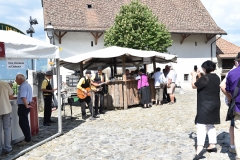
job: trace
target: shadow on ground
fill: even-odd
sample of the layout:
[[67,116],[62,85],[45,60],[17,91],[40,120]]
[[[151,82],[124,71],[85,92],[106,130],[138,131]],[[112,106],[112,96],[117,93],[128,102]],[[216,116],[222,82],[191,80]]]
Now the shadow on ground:
[[[217,145],[218,151],[220,148],[220,153],[227,153],[229,158],[229,160],[235,160],[236,154],[229,152],[229,149],[228,149],[230,145],[229,142],[230,142],[230,138],[229,133],[225,132],[223,132],[217,135]],[[189,138],[194,140],[194,145],[196,151],[197,143],[197,137],[196,133],[192,132],[189,134]],[[209,145],[209,140],[207,135],[206,138],[204,146],[206,149]],[[203,159],[207,157],[205,157],[205,156],[201,158]]]

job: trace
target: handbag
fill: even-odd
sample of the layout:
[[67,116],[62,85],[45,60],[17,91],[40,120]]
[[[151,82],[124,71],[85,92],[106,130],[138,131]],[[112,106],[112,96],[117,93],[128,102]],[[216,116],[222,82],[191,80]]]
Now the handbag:
[[235,101],[236,98],[239,90],[240,84],[240,80],[239,78],[238,83],[235,89],[234,88],[234,93],[231,101],[229,105],[228,112],[227,111],[226,121],[228,121],[235,117],[234,113]]

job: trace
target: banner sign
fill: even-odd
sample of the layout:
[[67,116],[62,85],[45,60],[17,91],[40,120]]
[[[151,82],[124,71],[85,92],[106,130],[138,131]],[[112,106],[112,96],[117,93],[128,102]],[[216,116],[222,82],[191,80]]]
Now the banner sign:
[[22,32],[22,31],[10,25],[2,23],[0,23],[0,30],[7,30],[5,31],[10,30],[26,35]]
[[24,59],[7,59],[6,64],[7,62],[6,66],[7,64],[7,69],[25,69],[25,64]]
[[150,57],[146,57],[148,58],[143,58],[143,64],[151,64],[152,62]]
[[5,51],[4,42],[0,42],[0,58],[4,58],[5,56]]

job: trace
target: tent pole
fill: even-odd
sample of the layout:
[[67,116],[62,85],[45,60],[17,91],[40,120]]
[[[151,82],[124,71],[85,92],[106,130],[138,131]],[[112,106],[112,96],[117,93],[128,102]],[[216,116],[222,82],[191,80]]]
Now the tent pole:
[[81,60],[80,65],[80,78],[83,77],[83,62]]
[[111,78],[114,78],[113,67],[113,58],[111,58],[111,62],[110,66],[111,70]]
[[60,81],[60,63],[59,59],[56,59],[57,75],[57,90],[58,96],[57,94],[58,104],[58,133],[62,133],[62,122],[61,107],[61,96]]
[[114,70],[114,78],[117,73],[117,65],[116,67],[117,62],[116,57],[113,58]]
[[123,76],[122,74],[123,78],[123,81],[126,81],[126,68],[125,59],[125,55],[123,55],[122,58],[122,70]]
[[39,146],[40,146],[45,143],[57,137],[62,135],[62,133],[58,133],[54,135],[36,144],[32,146],[21,151],[17,154],[12,157],[9,156],[9,159],[12,160],[13,160],[21,156],[22,155],[23,155],[28,152]]
[[153,64],[153,70],[155,74],[156,71],[156,64],[155,57],[152,58]]

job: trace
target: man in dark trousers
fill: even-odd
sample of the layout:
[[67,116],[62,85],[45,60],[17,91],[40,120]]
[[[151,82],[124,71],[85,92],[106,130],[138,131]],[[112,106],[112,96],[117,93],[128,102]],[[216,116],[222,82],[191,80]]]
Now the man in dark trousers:
[[[88,88],[92,89],[91,85],[98,86],[98,84],[93,83],[91,79],[90,80],[91,75],[91,71],[90,70],[86,70],[85,75],[85,76],[80,79],[77,85],[77,89],[81,90],[82,91],[86,94],[88,93],[87,88]],[[91,96],[86,96],[86,98],[82,99],[79,97],[80,105],[81,105],[82,117],[85,118],[86,116],[86,102],[88,106],[92,116],[95,118],[100,118],[96,115],[98,114],[94,114],[92,106],[92,103]]]
[[[170,100],[170,98],[167,93],[167,86],[164,86],[163,93],[163,103],[168,103],[169,101],[168,100],[168,96]],[[166,65],[164,70],[163,68],[163,73],[165,78],[167,78],[168,72],[169,74],[170,69],[168,65]]]
[[30,111],[30,108],[34,108],[29,104],[32,102],[32,89],[31,87],[26,80],[24,75],[20,74],[19,73],[16,77],[16,83],[21,86],[19,86],[18,94],[17,98],[18,110],[19,121],[19,125],[22,131],[25,138],[26,139],[18,144],[19,145],[23,145],[31,143],[31,136],[29,123],[28,119],[28,115]]
[[41,89],[43,93],[44,103],[44,114],[43,125],[46,126],[51,126],[50,123],[56,123],[49,118],[51,118],[52,108],[52,102],[54,91],[58,89],[54,88],[56,89],[53,89],[50,83],[51,78],[52,80],[53,75],[52,71],[47,71],[45,77],[45,78],[42,83]]
[[[95,93],[95,114],[101,113],[99,114],[105,114],[103,110],[104,110],[104,94],[106,91],[105,92],[104,87],[103,85],[103,90],[96,92]],[[97,70],[98,70],[98,73],[94,74],[96,75],[91,78],[94,82],[94,83],[98,83],[99,84],[105,82],[109,81],[108,80],[108,78],[105,73],[102,72],[102,68],[100,65]],[[100,100],[100,109],[99,106],[99,98]],[[98,113],[98,109],[99,107],[99,111]]]

